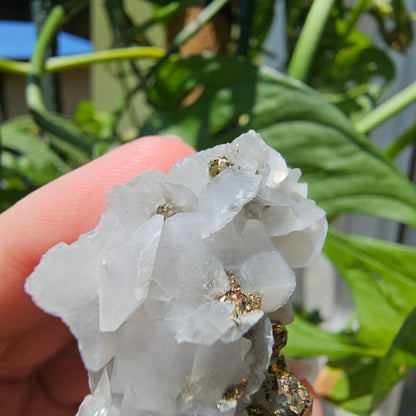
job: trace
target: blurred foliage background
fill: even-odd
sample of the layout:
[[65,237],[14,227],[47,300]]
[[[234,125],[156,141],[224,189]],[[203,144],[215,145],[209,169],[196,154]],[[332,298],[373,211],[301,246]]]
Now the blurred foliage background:
[[[296,357],[327,356],[327,365],[320,374],[336,381],[324,393],[329,401],[355,414],[368,415],[382,403],[389,391],[416,366],[416,249],[404,243],[404,229],[416,227],[416,190],[414,184],[395,166],[394,158],[413,145],[413,163],[409,175],[414,175],[416,124],[396,137],[391,137],[387,149],[380,149],[369,137],[370,132],[416,100],[416,83],[383,102],[397,73],[390,52],[404,54],[413,41],[414,16],[403,0],[258,0],[171,1],[167,0],[110,0],[91,2],[84,0],[33,0],[22,3],[23,15],[35,22],[39,34],[30,62],[0,58],[0,76],[26,79],[25,96],[28,113],[8,119],[2,97],[0,209],[6,209],[30,192],[69,171],[138,136],[169,133],[178,135],[199,150],[225,142],[252,128],[285,157],[291,167],[301,167],[313,199],[326,210],[331,224],[341,215],[352,212],[394,221],[401,224],[395,241],[345,234],[331,226],[324,252],[351,291],[356,309],[341,332],[333,333],[321,329],[319,314],[299,308],[295,321],[289,328],[290,334],[286,354]],[[96,99],[78,101],[73,113],[64,115],[62,107],[63,75],[79,68],[91,68],[90,80]],[[56,35],[63,28],[87,37],[89,14],[96,16],[90,28],[96,42],[95,51],[83,55],[57,56]],[[276,18],[285,22],[280,35],[287,48],[280,71],[261,65],[267,52],[264,42]],[[363,29],[363,21],[375,26],[382,42],[375,43]],[[98,23],[106,19],[108,30]]]

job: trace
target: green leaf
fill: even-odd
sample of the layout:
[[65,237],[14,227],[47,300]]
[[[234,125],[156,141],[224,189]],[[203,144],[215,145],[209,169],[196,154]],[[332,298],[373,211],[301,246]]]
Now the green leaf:
[[351,356],[337,362],[330,361],[322,371],[329,380],[333,380],[333,383],[326,395],[330,401],[335,403],[338,407],[342,408],[351,413],[362,416],[366,416],[370,413],[372,397],[372,388],[377,369],[377,366],[380,360],[367,357],[357,357]]
[[[336,361],[330,361],[324,371],[334,374],[336,381],[329,393],[330,399],[336,402],[340,407],[346,401],[353,399],[358,399],[367,396],[371,394],[375,376],[380,359],[369,357],[357,357],[352,356]],[[368,412],[371,403],[368,403],[366,409],[364,407],[360,413]]]
[[97,118],[97,111],[95,106],[92,102],[84,100],[78,103],[74,115],[74,120],[84,133],[89,133],[92,137],[96,137],[99,133],[101,128],[101,124]]
[[369,409],[371,405],[372,396],[373,395],[370,394],[344,401],[341,406],[341,407],[347,411],[351,413],[355,414],[359,416],[367,416],[368,414],[368,409]]
[[288,342],[284,350],[285,355],[296,357],[305,357],[319,355],[325,355],[333,359],[348,357],[352,355],[363,355],[380,356],[383,352],[375,348],[363,348],[352,344],[347,338],[342,335],[327,332],[301,318],[300,316],[296,316],[294,322],[288,326]]
[[112,128],[114,123],[114,115],[97,110],[95,106],[92,102],[84,100],[78,103],[78,104],[73,117],[74,121],[81,130],[84,135],[88,138],[90,142],[96,142],[100,140],[106,140],[111,141],[113,134]]
[[335,76],[340,82],[350,83],[354,80],[357,84],[362,85],[369,81],[372,76],[378,76],[383,77],[385,82],[390,81],[393,79],[395,72],[394,64],[388,55],[383,51],[372,46],[373,47],[357,48],[353,48],[347,47],[338,52],[336,59],[336,67],[333,68],[330,74]]
[[65,161],[71,169],[76,168],[86,163],[91,160],[91,155],[82,150],[78,147],[67,141],[57,136],[52,135],[48,134],[47,137],[51,148],[55,153],[60,155]]
[[[351,9],[343,2],[336,2],[332,9],[318,46],[312,65],[310,74],[307,80],[309,85],[323,92],[334,94],[348,93],[351,89],[371,82],[378,86],[381,93],[388,82],[394,78],[394,66],[392,60],[384,50],[375,46],[370,38],[356,28],[354,22],[364,10],[353,10],[364,8],[355,2]],[[287,4],[288,21],[287,21],[289,46],[290,52],[296,47],[298,36],[305,21],[305,13],[311,5],[304,1],[292,1]],[[373,82],[377,76],[377,85]],[[380,98],[380,93],[376,98]]]
[[364,84],[351,88],[346,93],[332,94],[325,93],[325,97],[343,111],[350,119],[354,123],[372,111],[383,90],[382,86],[371,83],[364,83]]
[[41,185],[70,170],[68,165],[55,153],[50,149],[48,145],[39,134],[39,130],[32,120],[28,117],[20,117],[7,122],[2,125],[2,146],[4,149],[3,160],[3,164],[6,168],[11,169],[21,176],[25,178],[35,185]]
[[386,156],[392,159],[394,158],[408,146],[416,141],[416,124],[413,124],[411,127],[399,136],[386,148],[385,152]]
[[163,66],[148,96],[158,110],[151,116],[141,134],[160,133],[175,133],[195,147],[200,149],[231,140],[250,128],[257,130],[268,143],[282,153],[292,167],[300,167],[303,171],[305,181],[309,183],[310,194],[327,212],[329,219],[347,210],[396,220],[416,226],[416,189],[388,159],[365,137],[359,134],[344,114],[317,92],[271,69],[257,68],[244,59],[233,57],[205,57],[197,56],[178,59]]
[[365,345],[383,348],[387,350],[406,316],[416,306],[416,249],[397,244],[385,242],[373,238],[343,235],[330,230],[325,247],[325,252],[334,263],[339,272],[351,289],[358,315],[360,329],[357,334],[357,341]]
[[386,52],[374,46],[371,40],[354,28],[346,38],[342,40],[345,29],[346,22],[338,18],[335,32],[327,34],[328,38],[327,42],[322,42],[313,64],[310,80],[310,85],[324,92],[330,92],[334,93],[347,92],[352,88],[363,85],[367,83],[374,82],[374,77],[377,77],[377,85],[383,86],[393,79],[395,74],[395,68],[392,60]]
[[393,342],[386,356],[381,360],[375,380],[374,394],[372,404],[372,409],[377,408],[385,398],[387,394],[394,386],[398,382],[413,368],[416,366],[416,307],[409,315],[403,324],[399,332]]

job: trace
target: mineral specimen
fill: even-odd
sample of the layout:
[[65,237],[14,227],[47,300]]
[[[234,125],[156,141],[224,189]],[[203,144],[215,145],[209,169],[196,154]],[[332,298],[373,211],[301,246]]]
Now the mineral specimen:
[[300,170],[288,168],[282,156],[263,142],[259,135],[251,130],[230,143],[197,153],[177,163],[167,175],[157,170],[139,175],[124,185],[115,187],[107,194],[108,204],[97,228],[69,246],[62,242],[48,251],[27,281],[25,288],[36,304],[49,313],[61,317],[77,339],[82,359],[89,372],[91,393],[83,400],[78,416],[198,415],[205,416],[242,414],[262,384],[272,355],[273,341],[272,327],[267,314],[277,315],[286,320],[291,316],[290,298],[295,288],[294,268],[308,266],[322,249],[327,229],[324,211],[307,198],[307,185],[299,182]]
[[266,377],[260,389],[253,397],[253,402],[247,409],[248,416],[312,416],[312,400],[306,388],[293,374],[289,372],[282,354],[281,349],[286,345],[287,337],[287,333],[285,327],[279,323],[274,323],[273,328],[274,346],[270,364],[266,373]]

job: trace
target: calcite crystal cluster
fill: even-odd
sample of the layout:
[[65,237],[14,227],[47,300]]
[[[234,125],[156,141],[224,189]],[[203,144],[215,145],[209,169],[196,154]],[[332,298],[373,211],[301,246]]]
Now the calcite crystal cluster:
[[61,317],[77,339],[83,361],[89,372],[91,393],[83,400],[78,416],[197,415],[243,414],[264,380],[273,350],[273,332],[268,314],[273,313],[283,324],[291,320],[290,298],[295,288],[295,277],[293,269],[309,265],[322,249],[327,229],[324,211],[307,198],[307,185],[299,182],[300,170],[288,168],[282,156],[263,142],[259,135],[251,130],[230,143],[197,153],[179,162],[166,174],[159,171],[147,172],[109,191],[107,207],[96,229],[82,236],[70,246],[60,243],[47,252],[26,283],[26,290],[40,307],[49,313]]

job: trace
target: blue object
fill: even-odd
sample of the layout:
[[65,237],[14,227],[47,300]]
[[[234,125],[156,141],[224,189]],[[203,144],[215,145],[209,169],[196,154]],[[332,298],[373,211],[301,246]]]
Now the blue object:
[[[33,22],[14,21],[6,20],[0,20],[0,57],[4,58],[22,60],[27,60],[32,56],[36,41],[36,28]],[[65,32],[59,32],[57,38],[58,45],[57,52],[58,56],[86,53],[93,51],[92,43],[88,40]]]

